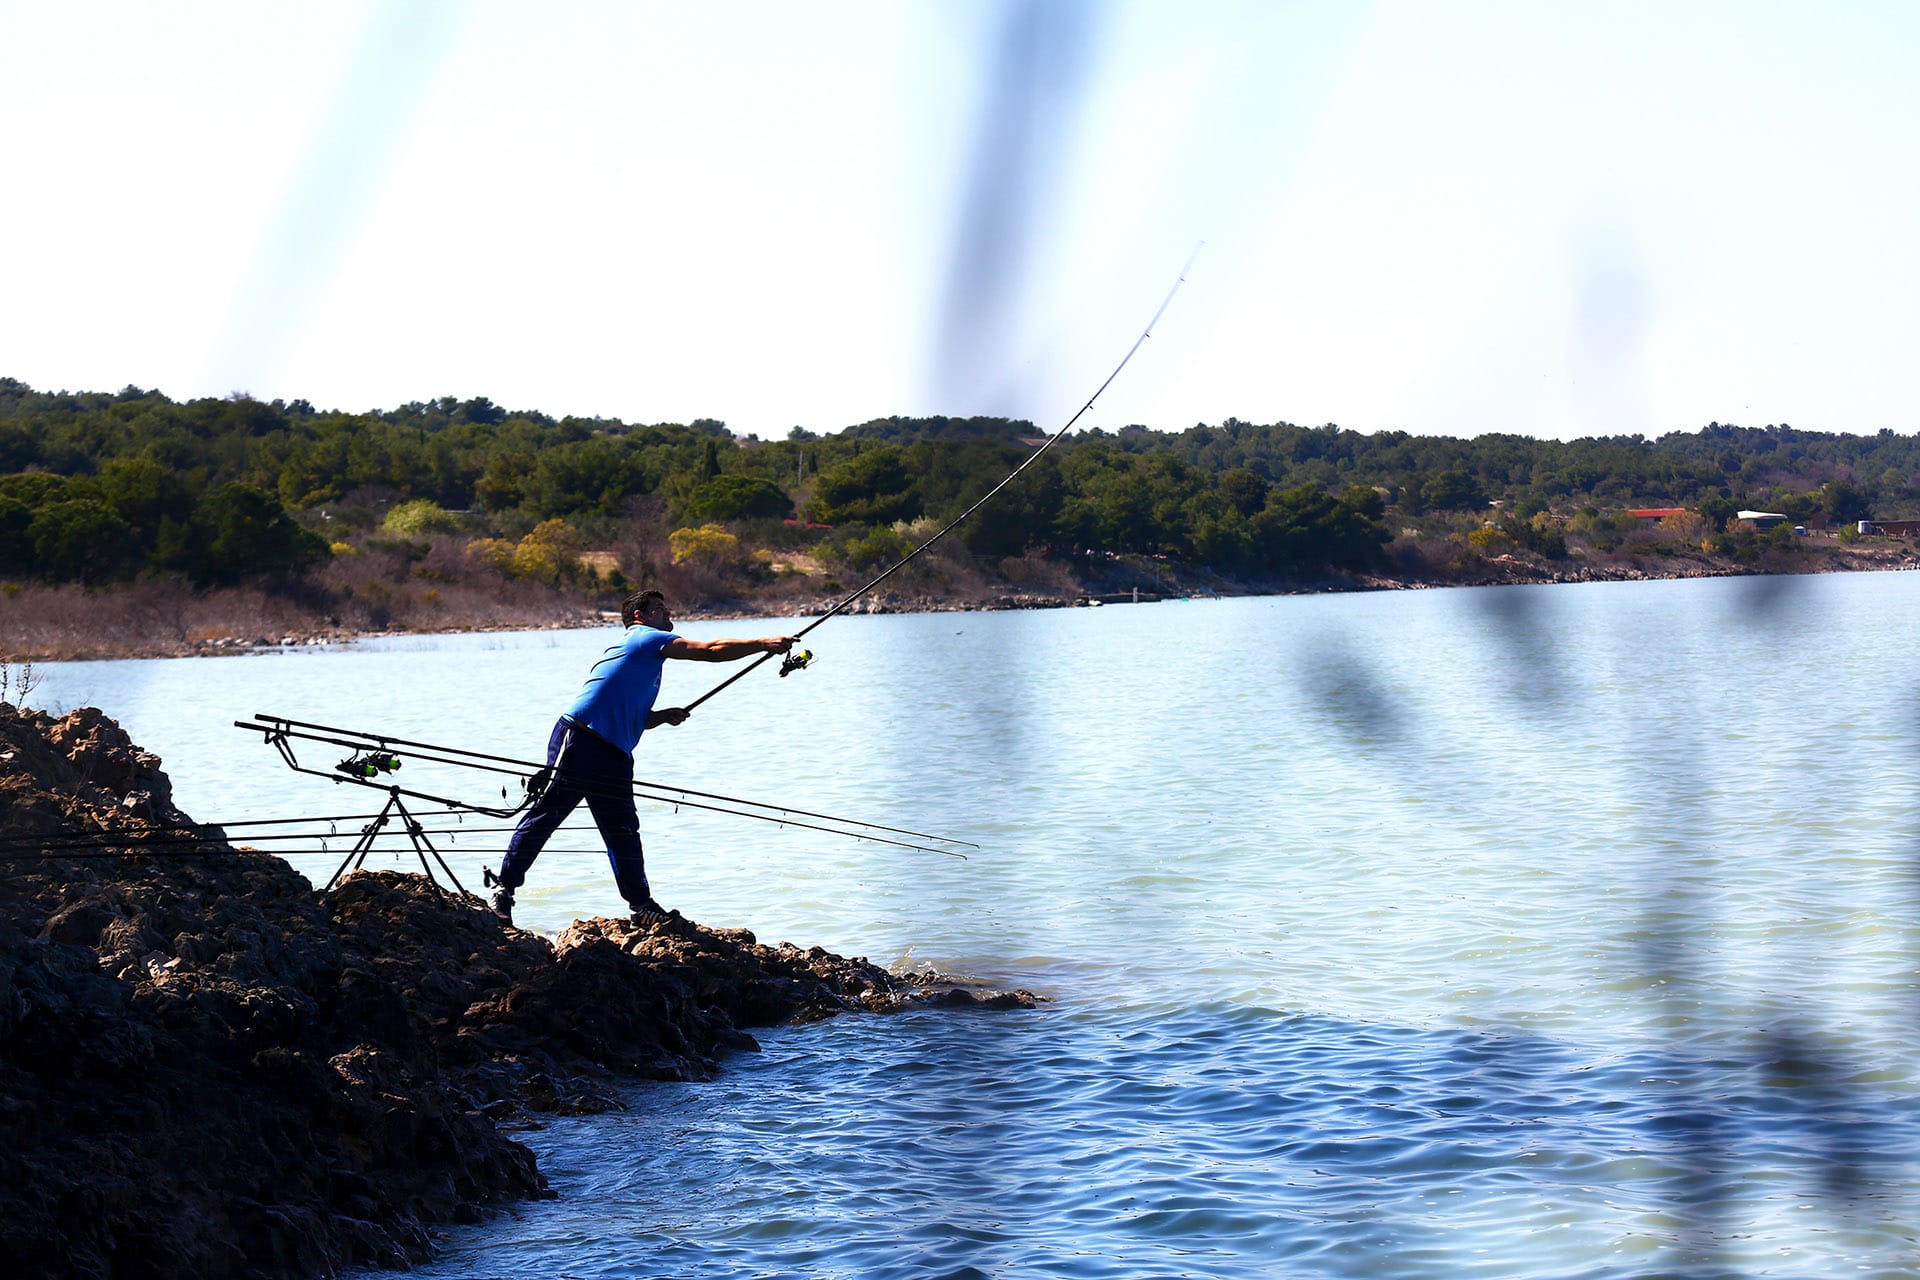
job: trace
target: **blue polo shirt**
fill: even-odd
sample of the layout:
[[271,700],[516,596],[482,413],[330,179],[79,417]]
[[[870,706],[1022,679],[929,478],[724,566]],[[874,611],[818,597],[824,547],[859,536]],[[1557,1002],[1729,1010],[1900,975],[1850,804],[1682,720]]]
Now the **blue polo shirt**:
[[659,693],[666,646],[676,638],[675,633],[637,624],[629,627],[620,641],[608,647],[592,668],[582,690],[564,715],[630,753],[639,741]]

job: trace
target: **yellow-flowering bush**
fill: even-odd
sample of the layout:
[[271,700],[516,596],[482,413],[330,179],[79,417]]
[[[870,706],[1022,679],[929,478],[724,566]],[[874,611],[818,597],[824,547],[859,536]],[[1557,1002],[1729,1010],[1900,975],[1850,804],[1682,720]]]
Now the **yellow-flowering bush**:
[[575,530],[562,519],[551,518],[541,522],[520,541],[513,555],[513,571],[516,576],[552,584],[577,571],[576,551],[580,540]]
[[499,538],[479,539],[467,544],[465,551],[491,565],[509,577],[530,579],[552,584],[581,572],[577,555],[579,534],[562,519],[554,518],[543,521],[517,542]]
[[696,558],[714,561],[730,558],[738,552],[739,538],[717,523],[708,523],[695,528],[683,528],[672,531],[668,539],[673,563],[680,564]]

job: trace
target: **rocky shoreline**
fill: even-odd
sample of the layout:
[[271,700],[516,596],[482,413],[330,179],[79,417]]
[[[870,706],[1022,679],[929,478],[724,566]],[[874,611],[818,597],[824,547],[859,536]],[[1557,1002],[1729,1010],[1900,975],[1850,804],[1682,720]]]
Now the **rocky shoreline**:
[[[963,1009],[1034,1008],[1032,993],[984,991],[931,973],[901,976],[869,963],[678,919],[647,926],[602,919],[577,922],[552,941],[502,925],[475,900],[395,871],[354,874],[323,897],[281,860],[205,837],[175,805],[159,761],[91,707],[57,718],[0,703],[0,1109],[0,1250],[16,1276],[324,1276],[349,1266],[403,1267],[432,1255],[435,1225],[477,1219],[489,1204],[551,1195],[531,1152],[505,1131],[549,1113],[617,1109],[623,1081],[705,1078],[727,1053],[755,1048],[749,1028],[934,1005]],[[190,833],[182,844],[128,844],[157,830]]]

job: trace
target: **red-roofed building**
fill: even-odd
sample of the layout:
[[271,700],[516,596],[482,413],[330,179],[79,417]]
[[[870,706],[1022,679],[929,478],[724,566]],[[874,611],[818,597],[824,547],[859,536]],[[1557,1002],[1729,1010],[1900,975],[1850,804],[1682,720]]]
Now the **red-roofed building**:
[[1677,507],[1630,509],[1625,512],[1629,516],[1655,522],[1674,516],[1684,515],[1688,513],[1686,508]]

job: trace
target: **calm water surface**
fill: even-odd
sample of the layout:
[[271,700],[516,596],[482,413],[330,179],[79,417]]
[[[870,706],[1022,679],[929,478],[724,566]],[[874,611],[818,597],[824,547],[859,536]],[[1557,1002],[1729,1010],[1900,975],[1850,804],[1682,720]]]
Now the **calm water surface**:
[[[454,1233],[430,1276],[1263,1277],[1910,1276],[1920,1272],[1920,884],[1917,837],[1920,577],[1884,574],[1184,602],[1063,612],[838,619],[809,639],[818,663],[783,681],[762,670],[640,748],[643,777],[968,838],[984,847],[966,862],[666,807],[642,810],[656,895],[697,919],[902,965],[929,964],[1053,996],[1040,1012],[856,1018],[771,1033],[711,1083],[635,1088],[629,1113],[555,1122],[526,1136],[562,1196]],[[181,805],[202,820],[366,812],[365,793],[296,775],[230,722],[259,711],[524,757],[536,752],[606,635],[564,632],[379,641],[318,653],[49,666],[40,706],[101,705],[167,761]],[[517,915],[541,929],[620,907],[590,831],[562,834],[535,869]],[[471,888],[501,844],[482,820],[440,818],[442,850]],[[690,701],[721,669],[673,663],[664,700]],[[487,785],[420,765],[405,780],[485,799]],[[323,881],[351,842],[351,824],[297,865]],[[787,623],[687,624],[689,635],[759,634]]]

